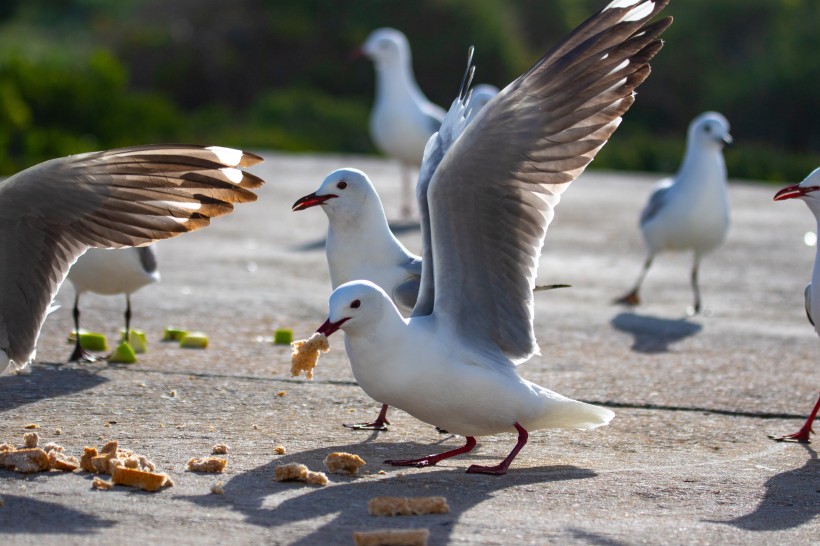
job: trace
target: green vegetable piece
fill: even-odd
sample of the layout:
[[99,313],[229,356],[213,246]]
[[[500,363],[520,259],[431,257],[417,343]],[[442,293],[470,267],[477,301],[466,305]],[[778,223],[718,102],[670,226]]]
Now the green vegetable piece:
[[136,353],[129,343],[125,342],[121,342],[116,348],[108,360],[111,363],[120,363],[129,364],[137,362]]
[[187,334],[186,330],[179,329],[171,327],[167,327],[164,331],[162,341],[179,341]]
[[184,335],[180,341],[180,348],[204,349],[207,348],[208,342],[208,338],[206,334],[202,332],[189,332]]
[[84,331],[81,330],[80,335],[80,345],[82,349],[89,351],[107,351],[108,348],[106,336],[100,333]]
[[[135,353],[140,354],[145,353],[147,349],[146,337],[143,331],[139,330],[131,329],[131,333],[129,342]],[[125,328],[120,328],[120,342],[125,341]]]
[[290,329],[276,329],[274,335],[274,344],[289,345],[293,342],[293,331]]

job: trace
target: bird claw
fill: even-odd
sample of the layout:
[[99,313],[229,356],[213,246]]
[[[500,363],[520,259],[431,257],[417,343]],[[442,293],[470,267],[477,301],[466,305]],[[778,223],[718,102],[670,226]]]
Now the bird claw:
[[76,348],[69,358],[68,362],[85,363],[93,363],[101,359],[100,358],[80,348]]
[[769,434],[769,438],[775,441],[780,442],[792,442],[803,443],[807,444],[811,443],[810,435],[813,434],[813,430],[811,428],[805,429],[805,428],[795,433],[777,437]]
[[621,297],[614,300],[613,303],[616,304],[631,306],[637,306],[641,304],[640,299],[638,293],[633,291]]
[[379,422],[378,420],[370,423],[344,423],[343,426],[350,429],[355,430],[362,430],[385,431],[389,431],[386,425],[390,424],[387,420]]
[[490,466],[472,465],[467,469],[466,473],[479,474],[500,475],[504,475],[507,471],[507,467],[502,465]]

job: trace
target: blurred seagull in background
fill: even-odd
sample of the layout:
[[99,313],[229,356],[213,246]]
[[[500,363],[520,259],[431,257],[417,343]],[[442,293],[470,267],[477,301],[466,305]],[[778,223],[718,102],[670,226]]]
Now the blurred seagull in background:
[[694,254],[691,276],[691,284],[694,294],[693,313],[701,312],[701,297],[698,282],[698,271],[701,258],[721,245],[725,239],[729,225],[729,206],[726,168],[722,152],[725,145],[732,142],[728,122],[724,116],[716,112],[705,112],[694,119],[689,125],[685,156],[678,172],[673,178],[663,180],[656,186],[640,216],[640,226],[648,254],[634,288],[614,302],[633,306],[640,304],[639,290],[656,254],[668,250],[692,250]]
[[73,313],[76,337],[74,350],[68,361],[92,361],[96,359],[80,347],[80,320],[79,300],[82,293],[89,292],[104,295],[124,294],[126,299],[125,320],[125,340],[130,341],[131,302],[130,296],[142,287],[160,280],[160,274],[158,270],[156,251],[153,245],[142,247],[128,248],[117,250],[90,248],[71,267],[68,273],[68,278],[75,290]]
[[[493,466],[472,465],[468,473],[504,474],[528,438],[528,430],[547,428],[589,429],[607,424],[614,416],[613,411],[567,398],[519,377],[515,366],[538,353],[533,326],[535,275],[546,232],[562,193],[579,176],[619,125],[621,118],[634,101],[634,90],[649,74],[648,62],[662,47],[659,37],[672,21],[668,17],[648,25],[648,21],[666,6],[667,0],[616,0],[575,29],[524,74],[499,93],[452,143],[427,184],[417,186],[423,241],[423,253],[421,290],[411,319],[404,319],[386,293],[370,281],[354,281],[338,287],[330,297],[328,319],[317,331],[327,336],[342,328],[355,379],[370,397],[402,409],[421,420],[466,437],[465,446],[423,458],[386,461],[392,465],[425,467],[474,449],[477,436],[509,432],[518,433],[517,444],[502,462]],[[428,144],[425,155],[434,151],[435,141]]]
[[[814,171],[799,184],[790,186],[782,189],[774,197],[775,201],[798,198],[805,202],[814,215],[820,232],[820,192],[820,167]],[[812,309],[820,309],[820,288],[814,289],[814,287],[820,287],[820,248],[818,248],[813,269],[811,282],[807,286],[804,293],[805,308],[808,319],[820,336],[820,316],[815,317]],[[798,432],[773,439],[781,441],[789,440],[804,443],[810,443],[810,436],[813,432],[812,427],[813,422],[820,410],[820,398],[819,398],[804,425]]]
[[259,156],[235,149],[184,145],[147,145],[70,156],[41,163],[14,175],[0,183],[0,337],[0,374],[10,366],[21,369],[35,358],[36,342],[50,306],[71,265],[90,247],[111,248],[139,246],[207,226],[212,218],[232,212],[235,203],[254,202],[257,197],[251,190],[261,187],[263,180],[240,169],[263,161]]
[[411,52],[408,40],[402,32],[391,28],[380,28],[371,33],[361,48],[361,52],[373,61],[376,72],[376,85],[375,100],[370,117],[370,135],[377,148],[386,155],[400,162],[402,179],[401,214],[403,219],[408,219],[412,211],[412,171],[420,165],[427,140],[440,128],[446,111],[428,100],[417,85],[412,69]]

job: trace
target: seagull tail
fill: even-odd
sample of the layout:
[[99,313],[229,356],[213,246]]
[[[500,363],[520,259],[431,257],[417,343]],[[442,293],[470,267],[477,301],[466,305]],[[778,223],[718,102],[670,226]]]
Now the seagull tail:
[[567,398],[545,389],[540,395],[543,401],[543,412],[529,427],[525,426],[528,430],[535,430],[548,428],[591,429],[606,425],[614,418],[615,413],[609,409]]

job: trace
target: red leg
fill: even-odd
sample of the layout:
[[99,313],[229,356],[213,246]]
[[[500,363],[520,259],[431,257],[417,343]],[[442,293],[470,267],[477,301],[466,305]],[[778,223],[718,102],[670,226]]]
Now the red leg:
[[365,423],[343,424],[343,426],[356,430],[368,430],[387,431],[388,429],[386,425],[390,424],[386,417],[387,411],[389,407],[387,404],[383,404],[379,414],[376,420],[370,423]]
[[514,425],[519,434],[518,439],[516,444],[508,456],[499,464],[491,467],[478,465],[473,465],[468,468],[467,473],[477,473],[497,475],[501,475],[505,474],[509,466],[514,459],[527,442],[528,438],[528,433],[517,421]]
[[812,428],[812,424],[817,415],[820,410],[820,397],[818,400],[804,425],[798,432],[780,437],[774,438],[777,441],[793,441],[801,443],[810,443],[810,436],[813,432]]
[[459,448],[435,455],[430,455],[417,459],[395,460],[388,460],[383,462],[395,466],[408,466],[423,467],[432,466],[445,459],[468,452],[475,448],[476,442],[475,438],[471,436],[467,436],[465,445]]

